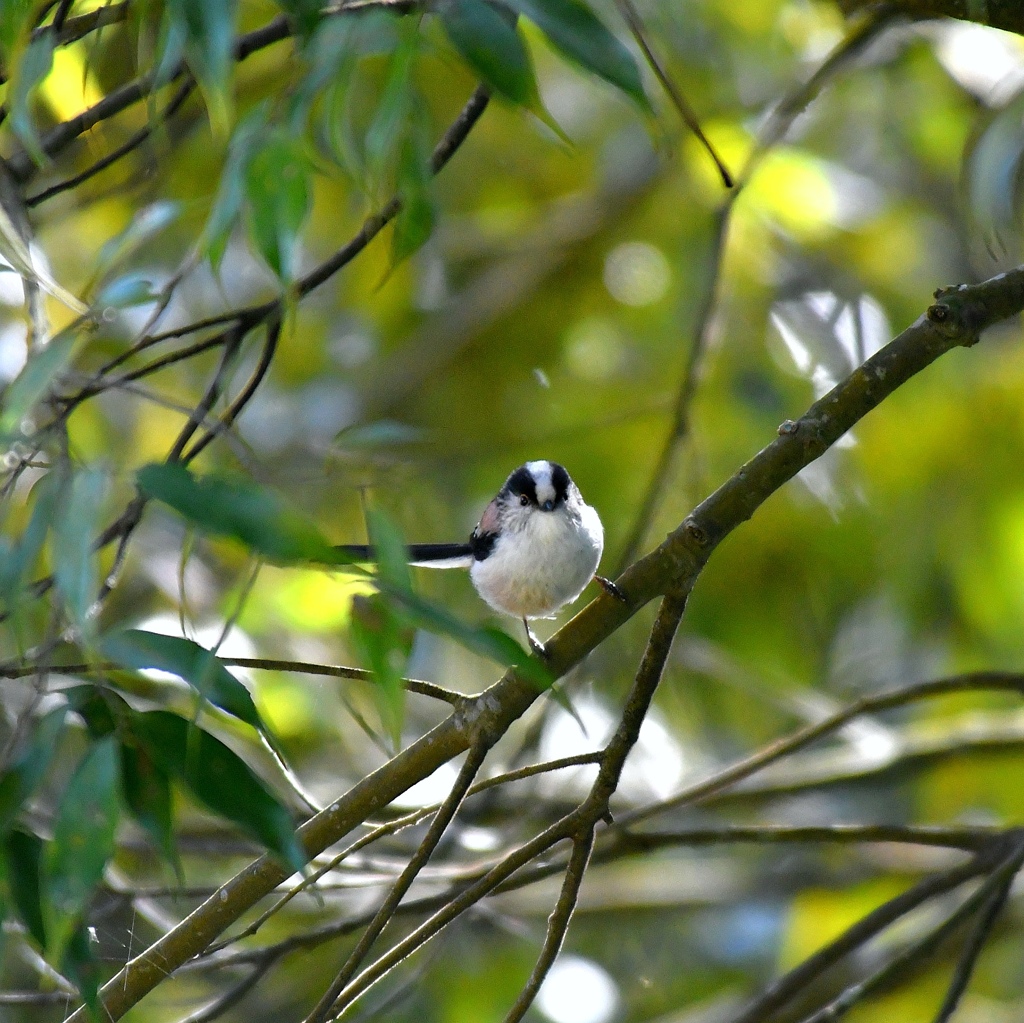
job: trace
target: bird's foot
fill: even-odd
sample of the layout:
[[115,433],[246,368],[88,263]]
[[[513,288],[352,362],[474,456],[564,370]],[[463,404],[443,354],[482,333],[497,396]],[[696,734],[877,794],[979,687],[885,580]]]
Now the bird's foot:
[[548,654],[545,645],[534,635],[530,627],[526,618],[522,619],[531,651],[542,660],[547,660]]
[[629,603],[628,598],[622,589],[615,584],[612,580],[595,574],[594,579],[610,596],[623,603]]

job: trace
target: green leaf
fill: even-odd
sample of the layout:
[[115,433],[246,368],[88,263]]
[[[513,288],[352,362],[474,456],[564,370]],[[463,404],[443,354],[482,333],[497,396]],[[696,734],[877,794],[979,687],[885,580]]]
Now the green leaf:
[[159,767],[144,748],[123,743],[120,748],[122,781],[125,801],[132,814],[152,838],[156,846],[180,875],[180,867],[174,842],[171,791],[169,774]]
[[467,63],[493,91],[515,104],[530,107],[537,101],[538,92],[529,51],[515,24],[515,16],[506,8],[493,5],[481,0],[444,0],[437,9],[448,37]]
[[527,679],[544,688],[549,688],[553,680],[550,672],[509,635],[496,628],[478,628],[463,622],[443,608],[410,591],[388,590],[389,594],[415,626],[424,630],[448,636],[467,649],[502,665],[512,665]]
[[383,419],[364,424],[359,423],[344,427],[335,437],[335,443],[339,448],[350,450],[384,448],[421,443],[427,438],[426,431],[398,421]]
[[89,684],[85,684],[63,691],[69,705],[84,721],[91,737],[99,739],[112,733],[117,726],[120,714],[127,709],[127,704],[117,695],[104,688]]
[[154,291],[152,280],[139,272],[131,272],[105,284],[95,300],[96,307],[104,308],[108,307],[125,308],[147,304],[156,301],[160,294]]
[[408,549],[404,539],[392,520],[379,509],[371,508],[367,512],[367,523],[370,541],[375,553],[375,560],[380,580],[385,586],[406,592],[411,591],[411,575],[408,563]]
[[279,564],[318,562],[328,564],[346,564],[352,561],[332,548],[314,526],[284,503],[277,495],[248,484],[210,476],[198,480],[183,465],[171,464],[149,464],[138,471],[137,478],[139,489],[148,496],[166,503],[189,521],[207,532],[237,539],[255,552]]
[[95,885],[100,881],[106,862],[114,852],[114,834],[118,819],[119,761],[116,741],[111,735],[92,745],[70,780],[61,800],[54,826],[53,839],[46,849],[44,870],[46,901],[50,916],[47,920],[48,948],[62,952],[91,897]]
[[66,707],[59,707],[47,713],[35,726],[30,740],[21,755],[0,778],[0,834],[5,833],[14,821],[24,802],[32,793],[45,774],[55,753],[58,739],[63,729],[66,712]]
[[179,779],[210,809],[232,821],[259,840],[291,867],[300,871],[308,859],[296,837],[290,813],[269,791],[249,767],[231,750],[217,739],[176,715],[160,711],[131,714],[130,729],[157,766],[170,776]]
[[44,844],[39,837],[16,829],[3,838],[4,865],[9,895],[26,927],[42,949],[46,947],[46,931],[41,900],[41,863]]
[[404,142],[398,168],[397,189],[402,201],[402,206],[395,220],[392,243],[392,265],[396,265],[420,248],[430,238],[436,219],[436,211],[430,188],[432,177],[429,164],[430,148],[423,141],[422,121],[416,120]]
[[59,333],[46,344],[35,348],[19,374],[10,384],[4,394],[0,414],[0,435],[8,438],[17,434],[24,419],[47,392],[54,380],[67,366],[74,355],[78,339],[75,332],[68,330]]
[[52,32],[44,32],[32,41],[25,49],[13,73],[13,79],[8,87],[8,99],[10,107],[9,124],[35,162],[42,167],[47,161],[29,105],[31,94],[49,73],[53,63],[54,38]]
[[219,187],[199,244],[200,250],[208,255],[213,270],[217,272],[234,226],[238,219],[244,199],[248,165],[267,128],[268,104],[262,103],[247,113],[234,129],[229,146],[228,156],[221,174]]
[[202,90],[214,132],[227,137],[231,113],[230,79],[233,68],[233,54],[237,0],[169,0],[166,13],[179,32],[183,31],[185,57]]
[[102,979],[102,970],[99,962],[92,952],[89,929],[84,923],[80,923],[71,934],[65,946],[60,962],[61,973],[74,983],[94,1020],[98,1021],[110,1018],[102,1010],[99,998],[99,989]]
[[19,44],[27,37],[32,25],[31,17],[36,14],[36,5],[34,0],[4,0],[0,5],[0,47],[8,59],[17,51]]
[[135,254],[148,242],[174,222],[181,214],[183,208],[181,203],[168,200],[158,200],[142,208],[132,219],[126,228],[103,244],[97,258],[96,278],[101,279],[115,266],[122,263],[131,256]]
[[89,613],[97,597],[98,588],[94,542],[106,489],[105,473],[97,469],[85,469],[74,474],[65,493],[54,524],[53,553],[55,578],[71,620],[81,629],[86,630],[90,627]]
[[405,705],[404,679],[405,669],[412,644],[413,632],[408,628],[389,600],[379,593],[367,595],[358,595],[353,598],[350,625],[350,637],[359,655],[370,667],[376,683],[373,692],[382,721],[396,749],[400,747]]
[[650,104],[644,91],[639,69],[628,49],[607,29],[582,0],[508,0],[509,6],[535,23],[558,50],[581,66],[616,86],[632,98],[645,110],[650,110]]
[[98,642],[99,649],[106,657],[132,670],[157,669],[177,675],[194,687],[203,698],[262,732],[264,727],[248,689],[231,674],[216,655],[198,644],[185,638],[132,629],[107,635]]
[[412,18],[399,27],[399,41],[391,59],[383,94],[372,121],[366,132],[364,146],[367,166],[371,177],[371,184],[378,185],[393,165],[406,133],[413,107],[413,92],[412,71],[419,43],[419,32]]
[[280,131],[274,133],[268,142],[254,153],[246,169],[247,222],[253,242],[276,276],[285,283],[291,283],[297,272],[298,237],[310,211],[309,166],[299,142]]
[[8,544],[0,565],[0,596],[11,610],[17,606],[25,578],[37,561],[53,518],[59,486],[59,473],[51,472],[43,476],[32,488],[33,509],[26,528],[16,542]]

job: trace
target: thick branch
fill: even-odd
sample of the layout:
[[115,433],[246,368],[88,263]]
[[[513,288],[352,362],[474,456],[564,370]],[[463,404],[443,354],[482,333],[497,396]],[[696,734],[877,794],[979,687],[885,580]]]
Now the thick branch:
[[[891,6],[913,17],[931,19],[945,17],[967,20],[1024,35],[1024,9],[1019,0],[899,0]],[[840,0],[840,7],[847,15],[876,5],[878,0]]]
[[[708,498],[655,551],[632,566],[617,580],[628,598],[625,603],[602,593],[547,642],[547,666],[556,678],[564,674],[650,600],[672,589],[682,594],[703,568],[717,544],[799,471],[814,460],[901,385],[950,349],[974,343],[983,329],[1024,309],[1024,267],[979,285],[940,292],[936,305],[808,410],[799,421],[782,423],[778,437]],[[539,689],[510,670],[502,679],[356,785],[301,828],[300,835],[310,856],[343,838],[362,821],[383,809],[404,790],[468,748],[483,727],[490,734],[500,734],[540,696]],[[105,1007],[111,1019],[117,1019],[185,961],[199,953],[238,918],[285,879],[286,869],[267,856],[246,867],[182,922],[122,969],[102,990]],[[87,1016],[82,1008],[71,1019],[83,1023]]]

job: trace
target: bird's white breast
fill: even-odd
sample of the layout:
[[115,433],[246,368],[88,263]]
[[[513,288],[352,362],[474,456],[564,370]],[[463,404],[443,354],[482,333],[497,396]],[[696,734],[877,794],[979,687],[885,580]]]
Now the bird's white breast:
[[535,618],[550,616],[564,605],[576,599],[595,574],[603,551],[603,527],[595,510],[583,503],[572,515],[536,511],[529,516],[519,531],[503,533],[486,559],[474,563],[471,569],[472,582],[483,599],[495,610],[518,617]]

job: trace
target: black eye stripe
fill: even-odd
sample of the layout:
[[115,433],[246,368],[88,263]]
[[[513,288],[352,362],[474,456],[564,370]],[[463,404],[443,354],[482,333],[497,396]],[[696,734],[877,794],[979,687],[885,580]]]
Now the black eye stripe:
[[570,482],[570,478],[566,469],[558,463],[552,463],[552,471],[551,478],[552,484],[556,497],[556,501],[563,501],[567,498]]
[[535,482],[532,476],[525,466],[516,470],[509,476],[504,485],[503,490],[517,496],[526,496],[530,503],[536,503],[537,499]]

